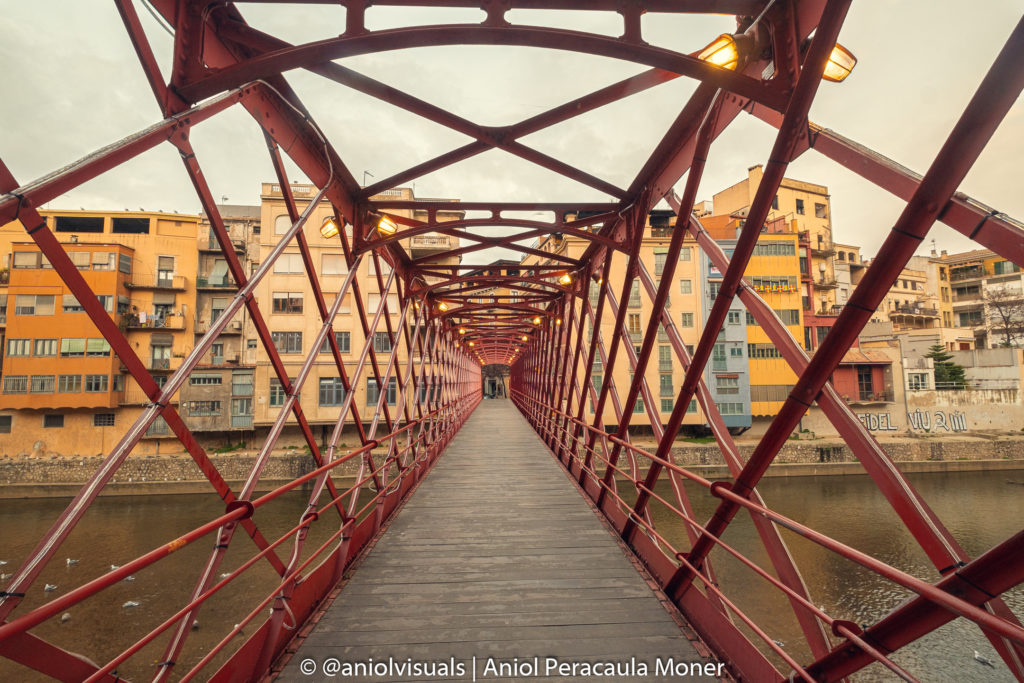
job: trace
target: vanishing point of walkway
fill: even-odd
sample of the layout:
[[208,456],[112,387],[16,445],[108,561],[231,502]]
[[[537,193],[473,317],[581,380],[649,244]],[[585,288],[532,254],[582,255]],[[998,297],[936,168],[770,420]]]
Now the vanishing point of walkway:
[[[483,401],[289,662],[279,681],[359,680],[475,680],[564,679],[546,658],[556,658],[559,664],[611,661],[624,668],[623,675],[606,672],[602,680],[681,680],[656,671],[657,662],[701,662],[697,652],[590,507],[579,494],[533,430],[508,399]],[[416,663],[445,663],[456,675],[415,676],[394,667]],[[358,676],[344,665],[389,663],[385,675]],[[333,657],[342,668],[335,676],[324,675],[322,664]],[[578,668],[575,680],[592,679]],[[641,662],[647,667],[647,676],[639,675]]]

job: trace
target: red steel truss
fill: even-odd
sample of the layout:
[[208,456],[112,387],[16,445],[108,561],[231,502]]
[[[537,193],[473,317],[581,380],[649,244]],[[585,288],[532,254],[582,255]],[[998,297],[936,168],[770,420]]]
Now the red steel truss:
[[[823,70],[847,14],[850,0],[591,0],[313,0],[345,7],[345,31],[333,38],[297,46],[251,27],[242,16],[246,2],[151,0],[174,36],[172,71],[165,81],[132,0],[114,0],[164,119],[37,180],[20,184],[0,160],[0,224],[19,220],[151,401],[0,593],[0,655],[61,680],[116,680],[116,668],[155,641],[164,648],[153,678],[249,680],[266,672],[291,639],[284,621],[304,622],[438,457],[481,398],[481,365],[509,364],[512,398],[567,471],[636,554],[695,630],[738,679],[760,680],[839,680],[875,662],[907,681],[916,679],[889,655],[958,617],[976,623],[1018,680],[1024,681],[1024,628],[999,596],[1024,581],[1024,530],[973,559],[965,552],[828,382],[829,377],[929,230],[939,220],[1016,263],[1024,264],[1024,228],[956,190],[1024,87],[1024,23],[1018,24],[923,177],[807,119]],[[239,292],[163,387],[158,385],[37,212],[37,207],[165,142],[177,147]],[[791,161],[812,148],[908,202],[882,249],[812,359],[743,276],[771,202]],[[22,598],[156,419],[164,419],[225,504],[224,514],[38,608],[14,615]],[[335,62],[348,56],[450,44],[553,48],[632,62],[648,70],[516,123],[485,127]],[[910,575],[770,509],[755,487],[806,410],[815,402],[831,421],[936,569],[930,582]],[[230,487],[169,401],[235,315],[245,308],[287,397],[241,489]],[[192,128],[238,104],[261,129],[293,225],[251,275],[240,264],[189,136]],[[292,69],[307,69],[328,87],[353,89],[472,138],[471,142],[362,188],[283,76]],[[126,634],[124,651],[97,665],[31,633],[33,627],[204,537],[215,542],[186,603],[148,634]],[[528,136],[682,76],[699,84],[628,187],[619,187],[522,143]],[[743,461],[702,377],[733,298],[738,296],[800,379],[751,457]],[[408,202],[380,199],[381,192],[496,148],[610,196],[608,202]],[[732,256],[728,258],[691,214],[713,142],[743,110],[779,129]],[[916,595],[872,626],[835,619],[816,606],[780,533],[780,526]],[[282,361],[253,290],[292,243],[300,249],[322,327],[294,377]],[[643,16],[647,13],[732,13],[753,43],[734,72],[643,41]],[[712,554],[732,556],[789,600],[811,658],[800,662],[743,612],[712,567]],[[698,344],[689,352],[664,306],[683,241],[696,244],[725,276]],[[204,602],[265,561],[281,579],[273,593],[252,597],[248,615],[187,671],[177,663]],[[325,340],[347,395],[326,448],[321,450],[303,412],[299,393]],[[673,463],[671,448],[692,398],[701,405],[731,477],[713,482]],[[307,242],[308,218],[319,202],[330,202],[337,222],[353,226],[337,233],[350,269],[329,307]],[[254,491],[287,421],[299,425],[316,469],[258,498]],[[364,21],[369,6],[480,8],[483,22],[371,30]],[[622,36],[510,23],[511,9],[576,9],[619,15]],[[645,376],[660,328],[686,374],[667,423],[663,425]],[[652,278],[639,256],[646,216],[663,199],[678,215],[661,279]],[[311,484],[307,510],[288,533],[269,540],[253,520],[254,511],[303,484]],[[349,292],[366,342],[354,362],[344,362],[333,333],[334,318]],[[762,567],[722,540],[736,513],[749,512],[771,567]],[[654,310],[638,350],[625,327],[626,302],[636,282]],[[382,390],[372,415],[360,414],[352,389],[371,376],[380,388],[395,377],[398,409],[391,411]],[[402,241],[426,233],[457,236],[463,246],[412,259]],[[532,265],[450,265],[493,246],[534,257]],[[659,445],[649,452],[630,442],[629,428],[636,400],[642,400]],[[238,569],[217,575],[239,526],[254,541],[254,553]],[[320,189],[302,212],[291,194],[285,155]],[[672,513],[687,533],[685,547],[676,547],[652,520],[652,502]],[[555,233],[583,240],[583,252],[572,257],[526,245]],[[697,519],[685,483],[705,489],[721,502],[710,520]],[[380,304],[367,311],[356,266],[372,258]],[[399,227],[392,235],[376,230],[380,214],[412,208],[427,215],[426,221],[390,215]],[[617,387],[609,369],[596,387],[589,373],[599,359],[602,368],[629,367],[629,387]],[[304,554],[307,531],[318,522],[334,529],[326,543]],[[359,463],[356,483],[342,491],[331,474],[346,462]],[[342,456],[339,441],[346,422],[355,426],[361,445]],[[383,358],[369,343],[376,331],[386,331],[393,349]],[[445,222],[437,214],[453,209],[478,216]],[[617,419],[613,433],[601,421],[608,405]],[[612,258],[625,260],[623,277],[612,278]],[[662,478],[671,483],[670,498],[656,490]],[[604,339],[601,324],[611,319],[614,333]],[[229,654],[214,674],[209,664]],[[681,197],[673,188],[686,175]],[[552,220],[523,219],[526,212]]]

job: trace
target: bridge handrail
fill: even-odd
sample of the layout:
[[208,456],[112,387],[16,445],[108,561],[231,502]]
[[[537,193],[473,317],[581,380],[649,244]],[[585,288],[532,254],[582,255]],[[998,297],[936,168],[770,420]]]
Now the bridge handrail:
[[[855,563],[939,606],[974,622],[979,626],[1015,642],[1024,644],[1024,630],[932,584],[917,578],[731,491],[728,481],[711,481],[661,458],[557,409],[553,406],[512,388],[512,398],[531,421],[541,420],[540,428],[558,438],[566,435],[579,446],[579,441],[566,429],[559,435],[552,432],[557,426],[556,418],[567,420],[583,429],[668,469],[707,489],[714,497],[727,499],[770,520],[842,557]],[[718,587],[687,561],[686,554],[678,551],[657,531],[651,522],[634,514],[630,505],[618,493],[614,484],[607,484],[593,466],[587,466],[570,444],[569,455],[623,511],[632,522],[654,536],[659,549],[678,564],[686,564],[710,591],[714,593],[764,640],[767,646],[792,664],[786,654],[765,634],[721,594]],[[777,580],[770,580],[771,584],[806,606],[838,635],[837,628],[845,630],[844,636],[868,655],[903,677],[910,676],[905,671],[859,637],[859,633],[850,629],[849,622],[833,619]],[[664,505],[666,509],[687,523],[706,533],[704,526],[672,504],[625,470],[613,464],[597,449],[587,448],[584,441],[583,448],[602,461],[639,491],[645,491]],[[706,534],[712,542],[721,547],[764,578],[770,577],[754,563],[713,534]],[[1017,537],[1012,537],[1000,545],[1015,544]],[[529,411],[525,404],[532,404],[534,411]]]

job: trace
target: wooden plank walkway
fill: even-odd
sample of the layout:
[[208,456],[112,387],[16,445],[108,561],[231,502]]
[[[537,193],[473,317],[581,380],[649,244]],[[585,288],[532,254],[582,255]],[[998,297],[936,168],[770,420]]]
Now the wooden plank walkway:
[[[603,680],[682,680],[656,673],[656,660],[695,663],[703,661],[606,528],[573,486],[535,433],[509,400],[483,401],[286,666],[279,681],[360,680],[386,681],[463,680],[474,680],[583,680],[593,675],[562,676],[558,669],[548,669],[547,656],[564,663],[613,662],[639,674],[641,661],[648,669],[646,676],[606,675]],[[385,676],[324,675],[322,664],[331,657],[344,664],[389,663]],[[446,662],[456,675],[416,676],[394,667],[414,663]],[[316,674],[303,674],[303,660],[317,663]],[[540,671],[529,671],[536,656]]]

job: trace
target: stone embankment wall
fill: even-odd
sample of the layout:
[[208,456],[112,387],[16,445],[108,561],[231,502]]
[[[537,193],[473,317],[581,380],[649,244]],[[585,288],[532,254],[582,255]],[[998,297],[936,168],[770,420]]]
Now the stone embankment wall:
[[[885,449],[904,471],[913,472],[997,469],[1024,469],[1024,438],[931,437],[898,439],[884,442]],[[47,497],[70,496],[100,467],[102,457],[23,456],[0,458],[0,498]],[[103,493],[110,495],[132,495],[166,493],[204,493],[213,490],[194,461],[186,455],[130,456]],[[865,473],[849,449],[842,441],[816,439],[788,442],[775,460],[777,465],[769,468],[767,476],[798,476]],[[273,454],[260,480],[259,490],[267,491],[313,470],[313,460],[305,450],[297,449]],[[728,474],[716,445],[681,444],[672,450],[677,463],[698,470],[705,476],[719,478]],[[237,491],[248,475],[256,459],[256,452],[246,451],[209,456],[221,475]],[[354,458],[336,468],[335,478],[354,478],[360,459]],[[750,456],[756,444],[740,442],[739,449],[744,460]],[[385,451],[373,454],[376,464],[382,462]],[[647,444],[637,445],[653,452]]]

